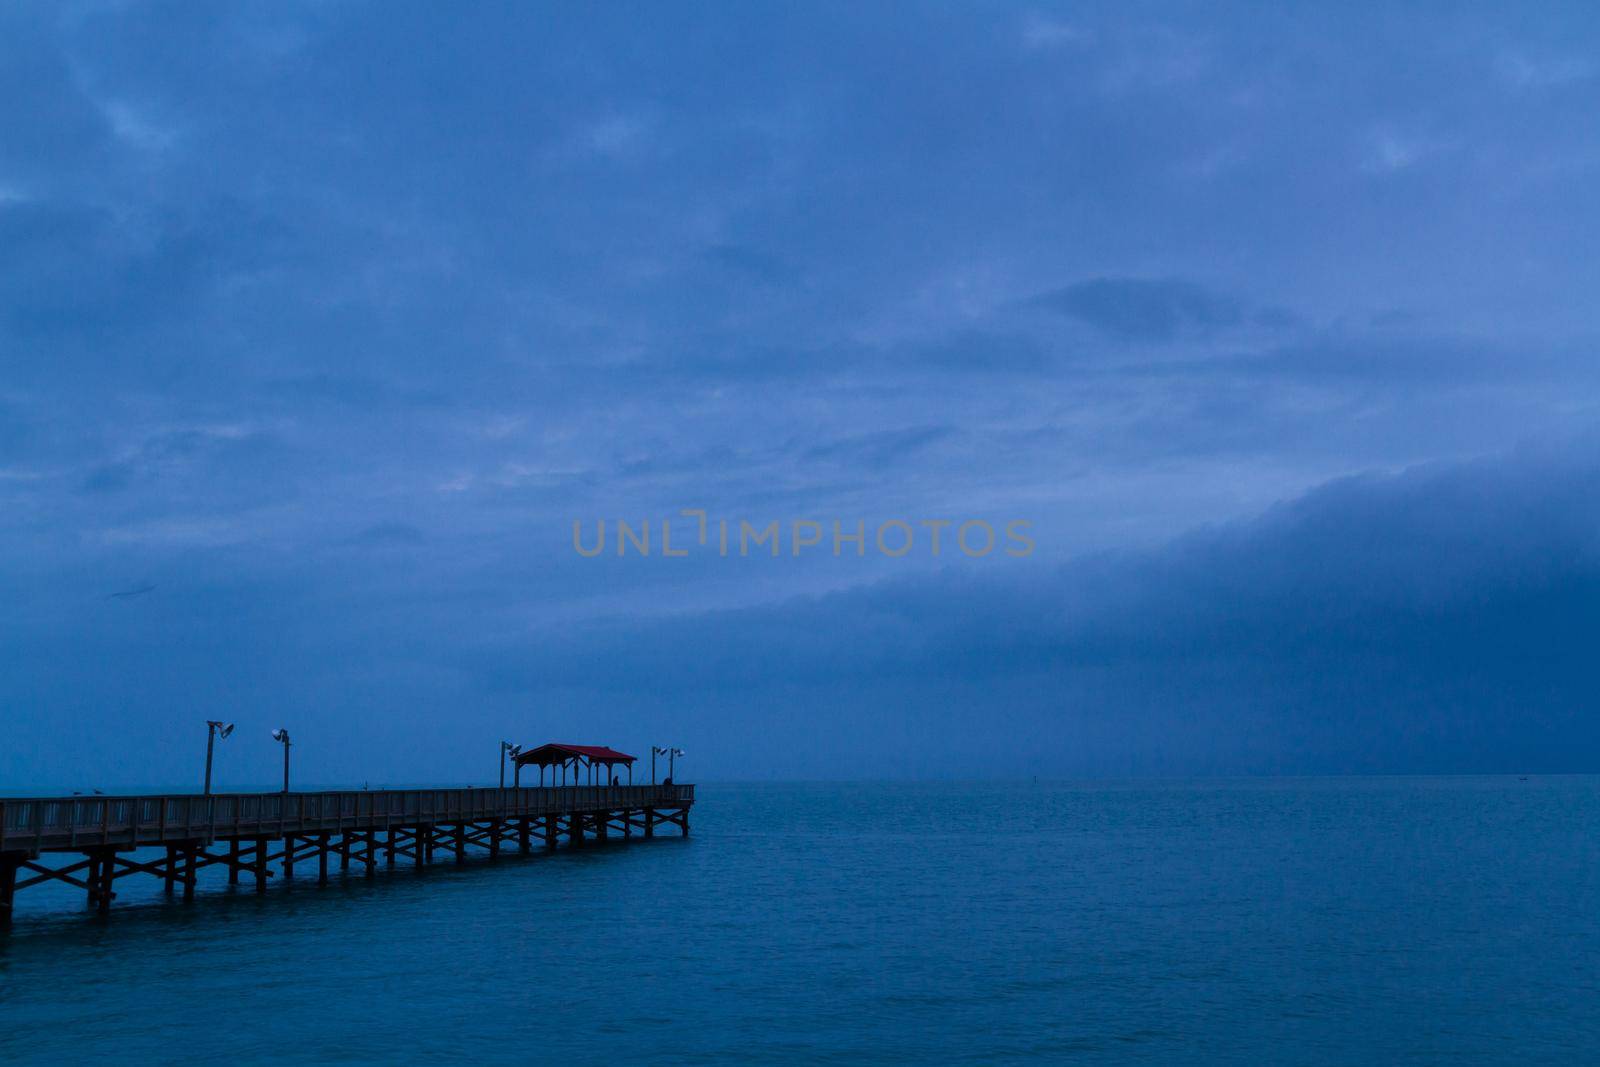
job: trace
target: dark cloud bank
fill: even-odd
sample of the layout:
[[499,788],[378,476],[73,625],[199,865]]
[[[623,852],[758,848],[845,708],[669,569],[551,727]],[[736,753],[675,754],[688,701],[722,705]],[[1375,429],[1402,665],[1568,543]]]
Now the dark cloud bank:
[[1155,553],[1097,555],[1021,583],[982,579],[960,570],[761,609],[605,628],[503,647],[472,661],[500,689],[647,692],[704,722],[728,722],[733,739],[704,738],[720,759],[749,751],[758,767],[783,768],[831,752],[839,773],[1268,772],[1577,770],[1593,766],[1600,740],[1594,709],[1593,648],[1600,609],[1600,461],[1520,452],[1508,458],[1341,479],[1247,522],[1198,531]]
[[0,704],[22,713],[0,762],[14,782],[43,767],[68,778],[82,761],[146,781],[185,781],[195,762],[191,723],[219,709],[254,726],[227,751],[233,777],[271,766],[266,726],[303,723],[307,780],[483,778],[483,739],[503,732],[604,737],[639,745],[660,735],[694,749],[698,777],[1580,771],[1600,757],[1592,652],[1600,606],[1600,450],[1588,444],[1336,480],[1251,520],[1199,529],[1157,550],[1100,553],[1063,564],[971,561],[829,595],[737,610],[675,615],[632,611],[579,624],[527,622],[556,579],[535,572],[475,585],[438,573],[437,549],[411,527],[376,528],[322,557],[273,562],[218,550],[146,576],[156,591],[129,601],[40,601],[5,628]]

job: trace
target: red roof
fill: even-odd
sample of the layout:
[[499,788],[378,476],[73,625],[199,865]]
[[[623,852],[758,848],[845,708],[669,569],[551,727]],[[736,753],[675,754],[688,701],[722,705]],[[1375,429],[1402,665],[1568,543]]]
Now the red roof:
[[637,758],[606,746],[578,745],[555,743],[548,743],[522,753],[514,761],[519,764],[538,764],[542,765],[557,764],[576,757],[596,763],[632,763]]

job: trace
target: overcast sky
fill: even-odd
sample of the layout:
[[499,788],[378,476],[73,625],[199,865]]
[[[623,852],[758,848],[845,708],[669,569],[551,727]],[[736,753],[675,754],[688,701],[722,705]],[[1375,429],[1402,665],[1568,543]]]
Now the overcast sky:
[[[499,740],[682,745],[691,778],[1596,769],[1600,748],[1591,650],[1599,616],[1600,25],[1587,5],[638,5],[20,4],[0,14],[0,788],[198,784],[206,717],[241,723],[217,757],[224,788],[271,784],[274,726],[290,727],[305,783],[489,781]],[[673,539],[692,540],[684,509],[787,527],[780,557],[694,550],[685,558],[578,556],[571,524],[674,519]],[[1031,555],[930,553],[920,522],[1030,522]],[[789,551],[793,520],[868,524],[868,554]],[[877,553],[870,531],[898,517],[925,538],[901,559]]]

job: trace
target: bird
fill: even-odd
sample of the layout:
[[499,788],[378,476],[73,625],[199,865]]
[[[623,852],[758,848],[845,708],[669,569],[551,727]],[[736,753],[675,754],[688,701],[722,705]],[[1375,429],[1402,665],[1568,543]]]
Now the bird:
[[136,588],[110,593],[107,599],[129,599],[146,594],[154,590],[156,586],[152,584],[147,584]]

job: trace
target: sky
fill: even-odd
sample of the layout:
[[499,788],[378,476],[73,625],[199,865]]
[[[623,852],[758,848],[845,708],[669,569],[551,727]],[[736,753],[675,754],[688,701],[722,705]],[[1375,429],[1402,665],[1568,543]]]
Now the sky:
[[[197,786],[209,717],[240,724],[216,755],[221,788],[271,786],[279,764],[271,728],[291,730],[298,782],[321,785],[492,782],[500,739],[685,748],[680,780],[1600,770],[1591,645],[1600,614],[1600,321],[1600,16],[1585,5],[845,4],[22,4],[0,17],[0,790]],[[738,551],[739,524],[779,523],[780,553]],[[653,528],[652,554],[616,554],[617,521]],[[965,524],[997,547],[970,555],[953,539]]]

